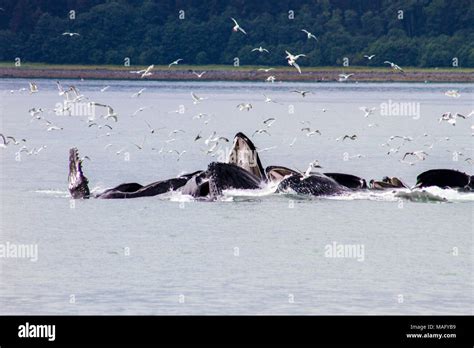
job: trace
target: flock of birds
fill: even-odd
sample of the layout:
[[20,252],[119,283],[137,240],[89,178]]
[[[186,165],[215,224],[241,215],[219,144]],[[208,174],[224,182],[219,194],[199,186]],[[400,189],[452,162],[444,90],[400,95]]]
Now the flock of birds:
[[[106,131],[101,136],[109,137],[113,135],[114,123],[118,123],[122,116],[117,113],[111,105],[93,101],[82,94],[76,86],[72,85],[64,89],[59,80],[56,83],[59,96],[63,96],[63,102],[54,109],[46,110],[40,107],[34,107],[28,111],[31,117],[31,121],[42,123],[46,132],[59,132],[64,129],[46,118],[48,114],[65,115],[73,113],[74,106],[79,103],[86,103],[88,107],[103,111],[100,116],[89,117],[86,122],[88,128],[95,128]],[[193,137],[194,142],[201,142],[207,147],[201,151],[210,156],[217,156],[220,143],[229,143],[229,139],[213,131],[206,137],[200,132]],[[46,149],[46,145],[30,148],[26,144],[28,140],[24,139],[17,140],[15,136],[0,134],[0,148],[22,145],[15,154],[25,153],[29,155],[37,155]],[[175,142],[178,135],[186,133],[185,129],[173,129],[168,132],[168,136],[161,148],[150,148],[161,153],[168,153],[176,155],[177,162],[188,151],[169,148],[169,144]],[[426,159],[428,155],[427,150],[433,148],[434,142],[423,145],[427,148],[404,152],[398,161],[411,165]],[[387,155],[398,154],[402,147],[414,140],[411,136],[393,135],[382,146],[388,148]],[[445,122],[455,127],[459,119],[467,119],[474,115],[473,111],[466,115],[455,112],[446,112],[440,116],[439,123]],[[269,117],[262,121],[262,126],[254,131],[251,136],[271,136],[270,130],[273,124],[278,120],[274,117]],[[285,58],[289,66],[293,67],[301,74],[301,68],[297,62],[301,58],[305,58],[306,54],[292,54],[287,49]],[[300,129],[301,134],[307,137],[322,136],[321,130],[312,128],[309,121],[299,121],[303,124]],[[146,134],[141,143],[132,143],[115,151],[117,155],[123,154],[130,146],[142,151],[146,146]],[[129,71],[133,74],[137,74],[141,78],[145,78],[153,74],[154,65],[150,65],[146,69]],[[39,88],[35,82],[29,82],[29,88],[9,91],[13,93],[20,92],[39,93]],[[161,131],[166,132],[166,127],[155,128],[149,121],[144,120],[148,133],[153,135]],[[207,126],[213,115],[200,112],[191,118],[201,120]],[[358,109],[363,112],[363,117],[367,118],[375,114],[376,107],[362,106]],[[235,106],[240,112],[251,112],[253,105],[248,102],[242,102]],[[343,134],[334,141],[357,141],[358,134]],[[200,96],[191,91],[191,101],[195,105],[205,102],[208,98]],[[241,27],[235,18],[231,18],[233,24],[232,31],[247,35],[245,29]],[[288,92],[299,94],[303,99],[313,92],[307,90],[300,90],[296,89]],[[444,95],[451,98],[460,98],[459,90],[447,90]],[[316,35],[305,29],[300,29],[309,40],[319,41]],[[315,168],[320,168],[319,162],[314,159],[304,173],[309,173]],[[263,101],[266,103],[283,104],[263,93]],[[403,69],[393,62],[385,61],[394,71],[403,73]],[[141,106],[129,116],[133,118],[151,106],[147,106]],[[338,81],[346,81],[355,74],[339,74]],[[137,100],[147,89],[143,88],[130,95]],[[261,46],[251,50],[266,55],[269,50]],[[464,155],[461,151],[453,151],[459,156],[466,156],[465,161],[470,164],[474,163],[473,159]],[[180,58],[170,63],[167,67],[171,68],[181,63],[184,59]],[[176,110],[168,113],[185,114],[185,108],[181,106]],[[202,77],[207,71],[198,72],[191,70],[190,72],[198,78]],[[61,35],[70,37],[81,36],[75,32],[65,32]],[[273,74],[265,79],[269,82],[273,82],[277,79]],[[259,68],[258,71],[270,72],[274,68]],[[100,89],[100,93],[105,93],[111,86],[105,86]],[[288,145],[292,147],[298,139],[296,135]],[[347,158],[361,158],[366,156],[361,154],[356,154]],[[375,55],[371,54],[363,56],[368,60],[374,59]],[[108,143],[103,149],[111,148],[116,144]],[[258,151],[268,151],[277,147],[273,146]],[[371,123],[367,127],[378,127],[377,123]],[[429,138],[428,134],[424,133],[422,137]],[[324,113],[328,111],[324,108],[320,110]],[[474,133],[474,125],[470,128]],[[450,140],[447,136],[443,140]]]

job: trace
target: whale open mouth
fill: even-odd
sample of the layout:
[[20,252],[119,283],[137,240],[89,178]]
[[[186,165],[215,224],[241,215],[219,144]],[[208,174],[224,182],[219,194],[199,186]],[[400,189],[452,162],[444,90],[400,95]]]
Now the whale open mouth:
[[235,135],[233,145],[228,157],[227,162],[229,164],[233,164],[246,170],[254,175],[262,181],[266,180],[266,176],[257,151],[255,146],[249,138],[240,132]]
[[68,188],[70,193],[72,197],[76,199],[85,198],[89,198],[90,192],[88,185],[88,179],[84,175],[82,169],[82,161],[79,157],[79,154],[77,148],[70,149],[69,161],[69,165]]

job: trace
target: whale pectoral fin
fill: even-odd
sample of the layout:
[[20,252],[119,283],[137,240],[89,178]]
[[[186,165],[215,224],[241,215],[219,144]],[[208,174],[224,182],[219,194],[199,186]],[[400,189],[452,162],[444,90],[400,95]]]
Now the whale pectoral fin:
[[417,181],[415,187],[416,188],[435,186],[442,188],[463,188],[472,189],[471,176],[464,173],[456,170],[446,169],[433,169],[422,173],[417,176]]
[[72,198],[76,199],[80,199],[89,198],[90,192],[88,185],[88,179],[84,176],[82,168],[82,160],[80,160],[79,155],[77,148],[71,148],[69,154],[69,165],[68,188]]
[[222,195],[222,191],[228,189],[260,189],[261,179],[250,172],[238,166],[231,164],[214,162],[209,165],[206,175],[209,179],[209,192],[211,197]]

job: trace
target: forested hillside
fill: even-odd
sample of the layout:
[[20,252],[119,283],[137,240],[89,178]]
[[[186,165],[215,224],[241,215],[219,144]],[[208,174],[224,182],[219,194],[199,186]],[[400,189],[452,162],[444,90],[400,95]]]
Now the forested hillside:
[[[307,58],[300,60],[301,66],[326,66],[341,65],[345,56],[352,65],[382,65],[384,60],[393,61],[402,66],[433,67],[450,67],[454,56],[458,58],[460,67],[474,67],[474,1],[422,0],[333,0],[302,1],[288,0],[249,0],[223,1],[215,0],[171,1],[147,0],[143,1],[121,0],[100,1],[96,0],[10,0],[0,2],[0,61],[13,61],[18,56],[25,62],[92,64],[124,64],[124,57],[129,57],[132,65],[167,64],[180,57],[184,64],[233,64],[234,57],[239,57],[241,65],[286,65],[284,50],[306,54]],[[235,17],[247,34],[232,31],[233,23],[230,17]],[[265,47],[270,53],[251,52],[253,47]],[[306,29],[315,35],[318,40],[308,38],[300,29]],[[375,58],[369,61],[362,56],[375,53]],[[68,32],[78,32],[80,36],[61,35]],[[70,10],[75,11],[75,19],[70,19]]]

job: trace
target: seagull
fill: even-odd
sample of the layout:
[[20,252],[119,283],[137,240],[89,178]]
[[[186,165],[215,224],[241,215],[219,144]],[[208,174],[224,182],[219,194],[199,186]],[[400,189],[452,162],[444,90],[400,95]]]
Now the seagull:
[[56,83],[58,89],[58,93],[60,97],[61,96],[65,94],[65,92],[61,85],[59,81],[54,82]]
[[269,102],[278,103],[272,99],[264,94],[263,95],[265,98],[265,103],[271,103]]
[[172,62],[168,65],[169,67],[170,68],[172,67],[170,66],[177,65],[178,65],[180,61],[184,60],[180,58]]
[[349,77],[353,76],[354,74],[352,73],[350,74],[339,74],[338,77],[339,75],[339,80],[337,80],[341,82],[343,81],[347,81]]
[[295,137],[289,145],[291,148],[296,142],[297,138]]
[[51,123],[50,121],[46,121],[46,122],[48,126],[49,127],[45,130],[49,131],[47,132],[52,131],[59,130],[63,130],[63,128],[61,127],[56,126]]
[[456,125],[457,118],[459,117],[465,119],[467,117],[457,113],[452,114],[451,112],[447,112],[443,114],[439,120],[439,123],[443,122],[441,121],[446,121],[450,124],[454,126]]
[[33,108],[28,111],[32,117],[37,118],[35,119],[40,119],[41,117],[37,116],[44,111],[42,108],[37,108],[39,109]]
[[[14,145],[19,145],[20,143],[20,142],[16,140],[13,136],[7,136],[6,139],[10,139],[10,141],[6,140],[6,143],[5,141],[5,137],[1,134],[0,133],[1,138],[2,136],[5,144],[10,144],[8,143],[13,142]],[[26,139],[21,139],[22,142],[26,142]]]
[[263,121],[263,122],[269,129],[272,125],[276,120],[275,118],[274,118],[269,118]]
[[143,88],[141,89],[137,92],[135,93],[131,96],[132,98],[139,97],[146,89],[147,88]]
[[411,137],[407,136],[393,135],[395,136],[390,136],[389,141],[391,141],[397,138],[404,140],[404,142],[407,141],[411,141],[414,139]]
[[320,165],[318,160],[314,160],[316,161],[310,162],[308,167],[307,169],[300,180],[302,180],[308,177],[311,173],[314,168],[323,168]]
[[[150,130],[150,133],[153,134],[154,134],[156,130],[146,121],[145,122]],[[158,129],[158,130],[165,129],[165,127],[161,127],[159,128]]]
[[100,89],[100,92],[104,92],[109,88],[111,87],[109,86],[108,85]]
[[66,32],[62,33],[63,36],[68,35],[70,37],[76,36],[80,36],[80,34],[75,32]]
[[37,83],[31,82],[29,82],[29,88],[30,94],[32,93],[36,93],[38,92],[38,88],[36,84]]
[[268,49],[266,49],[261,46],[257,48],[254,48],[250,51],[252,52],[257,51],[261,53],[265,52],[269,53]]
[[172,130],[169,134],[168,137],[169,137],[174,134],[181,133],[185,133],[185,131],[181,129],[174,129],[176,130]]
[[364,55],[364,58],[367,58],[369,60],[373,59],[375,56],[376,55]]
[[392,62],[388,61],[384,61],[384,64],[389,64],[394,71],[399,71],[403,73],[404,72],[402,68],[396,64]]
[[217,143],[220,141],[229,142],[229,139],[225,138],[227,137],[219,136],[217,134],[215,130],[208,138],[204,141],[205,145],[209,145],[211,143]]
[[140,144],[131,143],[134,145],[140,150],[142,150],[145,144],[146,139],[146,135],[143,140],[142,144],[138,145]]
[[274,75],[271,75],[267,77],[265,81],[268,82],[274,83],[276,78],[275,77]]
[[253,138],[255,134],[266,134],[270,136],[270,133],[265,129],[259,129],[255,131],[252,135]]
[[355,135],[350,136],[348,135],[343,135],[345,136],[341,139],[344,141],[346,139],[355,140],[357,139],[357,135],[353,134]]
[[369,115],[373,114],[376,109],[375,107],[371,108],[365,107],[367,106],[363,106],[358,108],[365,113],[364,116],[364,117],[368,117]]
[[267,73],[272,70],[274,70],[274,68],[259,68],[258,71],[263,71]]
[[194,104],[197,104],[204,100],[208,99],[209,98],[199,97],[193,92],[191,92],[191,94],[193,101]]
[[137,115],[138,113],[143,111],[144,110],[148,108],[146,105],[145,107],[141,107],[135,111],[132,115],[132,117]]
[[8,142],[3,134],[0,134],[0,136],[3,140],[3,144],[0,144],[0,148],[6,148],[6,146],[7,146],[9,142]]
[[312,130],[308,127],[304,127],[306,128],[302,128],[301,131],[305,131],[308,133],[305,135],[309,137],[314,135],[317,134],[321,135],[321,132],[320,131],[316,129],[317,130],[311,131]]
[[253,108],[252,104],[248,103],[241,103],[237,105],[237,108],[239,108],[239,111],[247,110],[248,111]]
[[294,55],[289,52],[286,49],[285,52],[287,55],[288,56],[284,57],[290,61],[293,61],[294,62],[301,57],[306,57],[306,55],[302,54]]
[[308,91],[302,90],[292,90],[294,91],[290,91],[292,92],[301,94],[302,97],[305,97],[307,93],[308,94],[312,92]]
[[[74,85],[71,85],[67,91],[65,91],[66,95],[68,101],[74,103],[82,100],[84,97]],[[74,95],[74,97],[71,101],[69,98],[69,93],[73,93]]]
[[193,70],[192,73],[198,77],[198,78],[202,78],[202,76],[207,72],[205,71],[200,72],[202,73],[197,73],[197,72]]
[[132,73],[141,74],[141,78],[152,75],[152,73],[151,71],[154,67],[154,65],[150,65],[145,69],[137,71],[130,71],[130,73]]
[[199,132],[194,139],[195,142],[202,138],[201,133],[202,132]]
[[110,118],[112,118],[116,123],[118,120],[118,114],[114,112],[113,108],[111,106],[103,104],[100,104],[95,102],[91,102],[90,105],[97,106],[99,106],[107,108],[107,114],[103,116],[106,120]]
[[445,92],[445,95],[449,97],[458,98],[460,97],[459,91],[457,90],[449,90]]
[[404,161],[407,156],[414,156],[418,158],[418,160],[425,160],[428,155],[427,153],[421,150],[418,151],[408,152],[407,151],[404,155],[402,159]]
[[317,41],[318,41],[317,37],[310,32],[304,29],[300,30],[305,33],[306,33],[308,39],[311,39],[312,38],[316,40]]
[[172,153],[174,152],[178,155],[177,160],[178,161],[179,161],[181,157],[185,152],[186,154],[186,150],[184,150],[181,152],[180,152],[176,150],[169,150],[168,153]]
[[88,125],[89,128],[95,125],[96,127],[97,125],[98,129],[102,129],[103,127],[107,127],[111,130],[113,129],[110,125],[106,124],[102,125],[100,125],[96,123],[92,123]]
[[194,116],[193,115],[193,119],[200,119],[205,116],[208,116],[208,114],[204,113],[200,113],[198,114]]
[[242,28],[240,26],[237,21],[233,18],[231,16],[231,19],[234,23],[235,25],[232,30],[235,32],[240,31],[244,34],[247,35],[246,31]]

